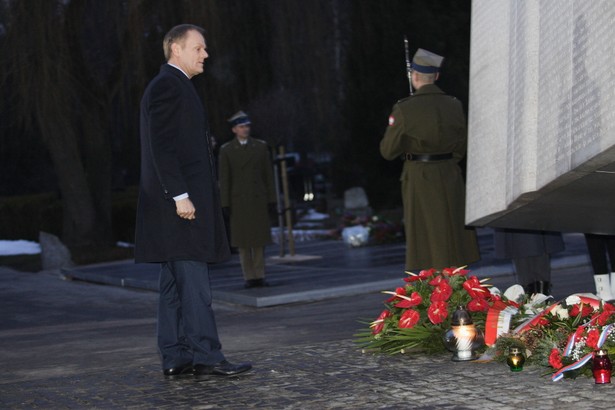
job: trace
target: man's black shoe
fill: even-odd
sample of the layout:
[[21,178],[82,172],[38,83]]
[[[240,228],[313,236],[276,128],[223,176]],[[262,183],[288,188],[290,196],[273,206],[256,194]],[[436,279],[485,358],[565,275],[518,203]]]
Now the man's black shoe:
[[200,378],[211,375],[227,376],[231,376],[246,372],[252,368],[251,363],[247,363],[233,364],[225,360],[221,361],[221,362],[214,365],[206,365],[198,364],[194,366],[194,375],[197,379]]
[[193,375],[193,367],[191,363],[189,363],[184,365],[172,368],[164,369],[163,374],[166,379],[175,379],[187,377]]
[[252,288],[257,287],[256,280],[252,280],[252,279],[250,280],[246,280],[244,286],[247,290],[248,289]]
[[270,284],[263,279],[250,279],[245,282],[244,287],[248,289],[256,287],[268,287],[269,285]]

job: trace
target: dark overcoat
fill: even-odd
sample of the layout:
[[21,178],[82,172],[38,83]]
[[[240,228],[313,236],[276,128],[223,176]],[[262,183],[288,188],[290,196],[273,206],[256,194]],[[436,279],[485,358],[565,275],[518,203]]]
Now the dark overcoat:
[[564,250],[565,246],[561,232],[555,232],[507,229],[496,229],[494,234],[495,250],[495,258],[514,259],[539,256],[545,254],[552,254]]
[[413,270],[466,265],[476,261],[480,258],[474,229],[465,228],[465,185],[458,162],[465,156],[467,141],[466,123],[461,104],[456,98],[447,95],[434,84],[422,86],[414,95],[398,102],[393,108],[388,127],[380,144],[381,155],[387,160],[399,160],[404,153],[423,154],[454,154],[452,159],[431,162],[405,161],[401,177],[406,243],[406,270]]
[[[180,70],[165,64],[145,90],[141,103],[140,125],[141,141],[141,177],[136,223],[135,262],[162,262],[176,260],[190,260],[215,263],[227,259],[230,255],[223,219],[208,133],[208,123],[203,105],[192,83]],[[181,219],[177,214],[174,197],[187,192],[196,210],[194,220]]]
[[244,146],[235,138],[221,147],[219,155],[219,171],[222,206],[230,208],[230,237],[232,245],[241,248],[262,247],[272,242],[268,209],[268,205],[276,202],[276,196],[273,179],[273,169],[269,147],[264,141],[250,137]]

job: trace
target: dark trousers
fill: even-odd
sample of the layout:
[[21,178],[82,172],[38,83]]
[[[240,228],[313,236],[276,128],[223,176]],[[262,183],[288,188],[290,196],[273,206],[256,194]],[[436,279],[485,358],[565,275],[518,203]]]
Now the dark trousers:
[[513,258],[513,263],[519,283],[525,287],[533,282],[539,281],[550,282],[551,278],[550,255],[546,253],[541,254],[543,255],[519,258]]
[[224,360],[218,336],[212,305],[212,297],[207,263],[194,261],[172,261],[161,264],[160,279],[160,292],[158,314],[158,347],[162,357],[162,365],[164,369],[176,367],[189,363],[211,365]]
[[[595,275],[607,274],[615,271],[615,236],[609,235],[585,234],[585,237],[589,255],[593,270]],[[610,269],[609,266],[609,260],[610,262]],[[607,254],[608,256],[608,262],[607,259]]]

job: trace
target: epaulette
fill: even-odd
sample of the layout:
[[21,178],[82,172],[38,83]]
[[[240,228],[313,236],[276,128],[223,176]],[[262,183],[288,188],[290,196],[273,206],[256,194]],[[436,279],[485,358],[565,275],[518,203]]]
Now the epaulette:
[[266,141],[260,139],[254,138],[252,136],[253,141],[264,144],[264,145],[268,145]]
[[407,100],[408,100],[413,97],[415,96],[413,95],[409,95],[411,96],[408,96],[397,101],[397,104],[404,102]]

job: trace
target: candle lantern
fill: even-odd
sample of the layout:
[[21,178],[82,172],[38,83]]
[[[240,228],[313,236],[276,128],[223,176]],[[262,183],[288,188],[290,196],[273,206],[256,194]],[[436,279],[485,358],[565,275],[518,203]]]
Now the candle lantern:
[[484,344],[484,335],[473,323],[468,311],[462,306],[458,306],[457,310],[453,313],[451,321],[451,328],[444,334],[444,343],[447,349],[453,353],[452,361],[463,361],[474,360],[478,358],[474,351]]
[[509,366],[511,371],[516,372],[521,371],[525,362],[525,357],[522,352],[522,349],[518,347],[511,347],[509,350],[509,354],[507,358],[507,363]]
[[608,350],[600,349],[595,352],[592,364],[592,369],[594,378],[596,384],[603,384],[610,383],[611,373],[612,369],[612,365],[608,355]]

